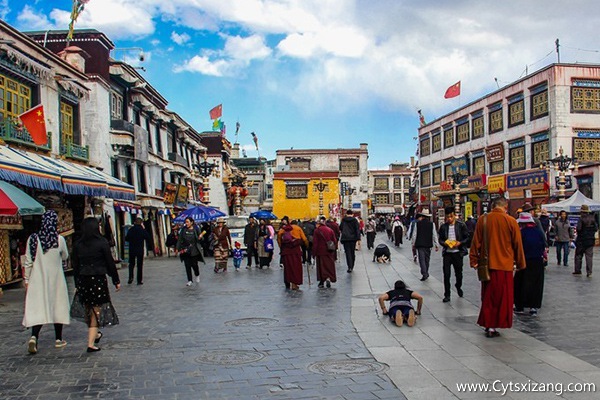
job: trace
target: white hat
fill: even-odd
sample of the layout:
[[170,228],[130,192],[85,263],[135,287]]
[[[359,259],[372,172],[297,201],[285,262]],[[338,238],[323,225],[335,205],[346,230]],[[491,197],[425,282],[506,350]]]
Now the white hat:
[[517,220],[518,223],[533,223],[534,221],[534,220],[532,216],[529,212],[521,212],[518,219]]

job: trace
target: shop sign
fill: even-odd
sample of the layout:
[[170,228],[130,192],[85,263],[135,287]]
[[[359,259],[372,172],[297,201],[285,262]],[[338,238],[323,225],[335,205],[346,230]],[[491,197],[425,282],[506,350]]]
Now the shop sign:
[[476,189],[486,185],[486,177],[488,177],[484,174],[480,174],[482,175],[478,175],[470,176],[468,179],[468,187],[471,188]]
[[[508,189],[513,189],[518,188],[529,187],[539,185],[543,185],[547,180],[547,172],[544,170],[535,171],[510,175],[507,178],[507,184]],[[537,187],[534,188],[537,189]]]
[[[572,184],[572,176],[570,175],[566,175],[565,178],[565,189],[572,189],[573,185]],[[558,189],[560,177],[556,176],[555,179],[556,186]]]
[[453,189],[452,185],[448,182],[447,181],[443,181],[441,182],[440,183],[440,191],[444,192],[453,190]]
[[467,176],[469,175],[468,160],[466,156],[465,156],[458,158],[454,158],[452,161],[452,173],[456,173],[458,172],[462,174],[463,176]]
[[184,185],[179,185],[177,192],[176,201],[174,205],[177,207],[185,208],[187,206],[188,202],[188,187]]
[[496,145],[486,148],[486,154],[487,162],[492,162],[497,161],[504,160],[505,156],[504,151],[504,146],[501,142],[501,144]]
[[504,174],[499,176],[492,176],[488,177],[487,181],[488,191],[490,193],[497,193],[501,191],[504,192],[506,189],[505,178]]
[[593,176],[588,175],[584,175],[586,176],[576,177],[578,185],[591,184],[593,183]]
[[468,201],[469,202],[465,202],[465,216],[467,217],[471,215],[473,215],[473,203]]
[[164,191],[164,204],[167,205],[174,204],[177,193],[177,186],[179,185],[172,183],[165,183],[163,193]]
[[18,230],[23,229],[22,220],[21,216],[17,214],[18,215],[12,216],[0,216],[0,229],[14,230]]

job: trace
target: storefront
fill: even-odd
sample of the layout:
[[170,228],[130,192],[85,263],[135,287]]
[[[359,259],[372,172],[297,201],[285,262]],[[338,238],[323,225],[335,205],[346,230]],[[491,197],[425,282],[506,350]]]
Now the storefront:
[[533,206],[540,205],[547,202],[549,194],[548,177],[547,170],[531,170],[523,172],[510,174],[506,176],[506,185],[509,202],[509,214],[516,215],[517,210],[526,202],[530,202]]

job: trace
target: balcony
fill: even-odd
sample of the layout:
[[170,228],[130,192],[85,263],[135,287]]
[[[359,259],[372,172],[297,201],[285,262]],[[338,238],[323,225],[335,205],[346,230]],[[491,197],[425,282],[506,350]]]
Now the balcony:
[[83,146],[68,142],[64,144],[61,144],[60,151],[60,155],[73,159],[82,161],[87,162],[89,161],[89,146]]
[[189,167],[188,164],[187,160],[182,156],[177,153],[171,152],[169,152],[168,155],[168,160],[178,163],[187,168]]
[[111,120],[111,128],[112,130],[123,131],[128,132],[132,134],[134,133],[134,124],[128,121],[124,120]]
[[51,151],[51,133],[47,131],[48,141],[46,145],[36,145],[25,127],[21,126],[16,126],[11,120],[5,120],[0,123],[0,139],[4,140],[4,142],[17,144],[25,146],[44,151]]

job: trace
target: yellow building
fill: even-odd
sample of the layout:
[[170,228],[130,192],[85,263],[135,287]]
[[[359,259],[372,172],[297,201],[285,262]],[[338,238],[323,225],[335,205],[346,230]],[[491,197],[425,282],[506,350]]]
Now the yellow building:
[[[320,214],[320,203],[322,200],[322,214],[326,217],[335,216],[335,213],[338,209],[340,199],[339,186],[339,172],[309,171],[283,171],[274,173],[273,188],[273,213],[280,218],[287,216],[291,219],[299,219],[303,220],[307,218],[314,219]],[[334,210],[333,216],[330,210],[330,205]]]

